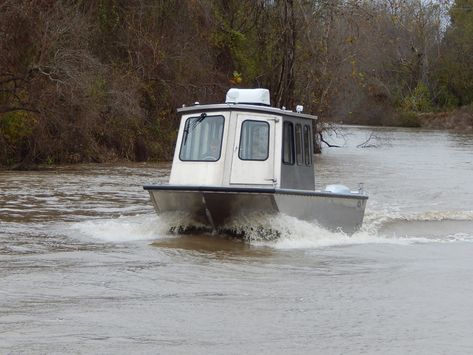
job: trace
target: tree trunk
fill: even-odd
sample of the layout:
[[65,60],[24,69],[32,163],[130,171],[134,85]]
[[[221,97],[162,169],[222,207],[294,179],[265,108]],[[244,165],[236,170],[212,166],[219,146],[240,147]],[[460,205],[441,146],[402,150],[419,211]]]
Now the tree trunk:
[[296,40],[297,36],[296,27],[296,19],[294,11],[294,0],[284,0],[283,5],[283,30],[280,49],[280,54],[282,57],[279,76],[275,98],[276,107],[286,106],[289,107],[294,107],[294,94],[295,84],[294,69],[296,58]]

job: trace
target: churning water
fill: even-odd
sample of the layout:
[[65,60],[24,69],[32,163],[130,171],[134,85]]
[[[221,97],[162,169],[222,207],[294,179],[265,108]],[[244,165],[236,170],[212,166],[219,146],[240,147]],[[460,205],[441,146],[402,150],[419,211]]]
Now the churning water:
[[[328,139],[341,148],[326,148],[321,156],[316,157],[317,188],[333,183],[343,183],[355,189],[361,181],[370,195],[363,228],[351,238],[287,216],[246,216],[233,223],[248,235],[245,241],[210,234],[172,235],[167,230],[185,217],[181,215],[156,216],[141,185],[167,181],[170,165],[82,165],[35,172],[0,172],[0,353],[192,353],[239,354],[243,353],[400,354],[473,354],[473,135],[435,131],[356,127],[344,127]],[[267,238],[264,230],[277,231],[277,237]]]

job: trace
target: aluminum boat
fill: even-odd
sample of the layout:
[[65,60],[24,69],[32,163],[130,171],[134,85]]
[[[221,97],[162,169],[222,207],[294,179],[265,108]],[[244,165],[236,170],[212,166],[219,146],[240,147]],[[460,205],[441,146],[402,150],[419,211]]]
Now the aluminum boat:
[[236,216],[260,213],[269,214],[280,213],[316,223],[325,228],[352,234],[361,227],[368,197],[361,187],[353,191],[341,184],[328,185],[324,190],[315,191],[315,173],[313,156],[315,116],[302,113],[303,108],[297,105],[296,112],[270,106],[270,92],[265,89],[229,89],[225,103],[187,106],[178,109],[181,119],[170,177],[169,184],[143,186],[148,192],[157,213],[174,212],[184,212],[193,221],[214,230],[225,229]]

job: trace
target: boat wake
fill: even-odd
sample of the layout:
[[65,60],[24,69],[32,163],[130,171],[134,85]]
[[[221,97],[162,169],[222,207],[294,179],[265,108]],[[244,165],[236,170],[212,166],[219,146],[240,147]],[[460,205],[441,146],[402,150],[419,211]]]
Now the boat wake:
[[[310,222],[302,221],[286,215],[267,215],[263,214],[247,216],[238,216],[216,233],[242,238],[251,245],[258,246],[266,246],[278,249],[298,249],[376,243],[382,243],[404,245],[427,243],[473,242],[473,211],[459,211],[457,212],[430,212],[419,214],[413,214],[368,212],[362,229],[350,237],[342,232],[330,231]],[[181,213],[170,213],[158,216],[151,214],[132,216],[127,216],[111,219],[101,219],[74,223],[68,227],[75,237],[88,238],[105,242],[130,242],[142,240],[156,240],[169,238],[188,233],[199,234],[211,234],[212,232],[200,224],[190,221],[186,215]]]
[[168,233],[168,227],[154,214],[150,214],[133,216],[123,216],[118,218],[106,219],[99,219],[77,222],[69,225],[68,230],[73,237],[81,239],[90,239],[95,241],[112,242],[116,243],[125,242],[130,242],[144,240],[153,240],[161,238]]

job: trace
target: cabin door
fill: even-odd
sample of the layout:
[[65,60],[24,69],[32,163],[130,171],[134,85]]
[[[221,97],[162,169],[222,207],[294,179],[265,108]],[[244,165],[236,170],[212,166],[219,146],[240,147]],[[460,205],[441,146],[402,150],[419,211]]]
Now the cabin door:
[[275,118],[271,118],[254,115],[244,114],[238,114],[235,140],[233,149],[230,184],[244,184],[271,185],[275,182],[274,167],[275,137]]

